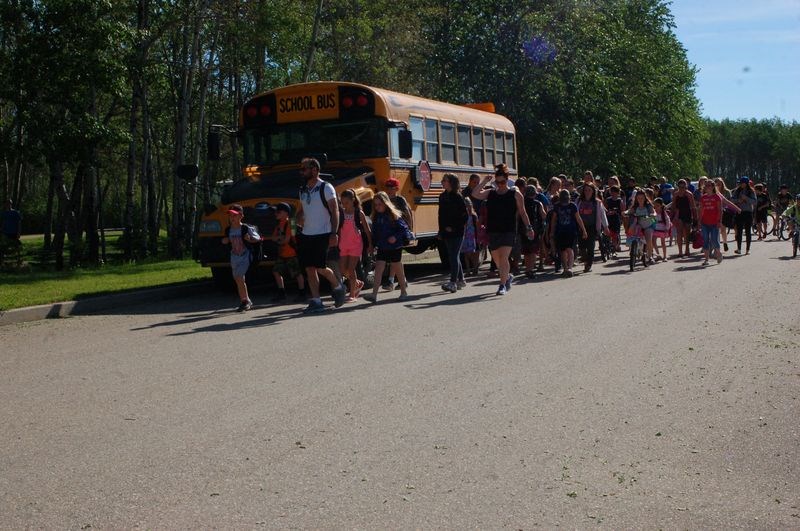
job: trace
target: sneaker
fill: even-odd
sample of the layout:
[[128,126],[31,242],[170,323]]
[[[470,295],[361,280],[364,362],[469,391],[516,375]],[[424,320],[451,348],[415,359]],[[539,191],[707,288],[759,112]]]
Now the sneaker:
[[565,273],[566,278],[572,278],[573,276],[573,272],[570,270],[566,270]]
[[377,301],[377,295],[376,295],[372,293],[368,293],[363,295],[363,298],[367,301],[371,303],[376,303]]
[[527,279],[532,280],[534,280],[536,275],[535,271],[531,270],[532,271],[526,271],[525,275]]
[[509,275],[506,282],[505,283],[505,287],[506,291],[510,291],[511,288],[513,283],[514,277],[514,275],[510,274]]
[[501,284],[498,289],[496,293],[496,295],[502,296],[506,295],[507,291],[506,286],[503,284]]
[[707,266],[709,265],[709,261],[708,260],[704,260],[702,263],[702,266]]
[[722,262],[723,258],[722,254],[720,253],[718,253],[717,258],[716,257],[717,261],[718,264]]
[[441,287],[442,290],[448,292],[454,293],[458,290],[457,289],[454,283],[450,282],[445,282]]
[[334,307],[337,308],[341,307],[344,304],[346,296],[346,291],[343,285],[340,285],[339,287],[332,290],[332,296],[334,300]]
[[252,309],[252,305],[251,301],[242,301],[240,305],[237,307],[236,311],[241,313],[242,312],[248,311]]
[[325,312],[326,308],[322,302],[311,301],[306,308],[301,312],[304,314],[313,314]]
[[567,278],[571,275],[569,275],[570,272],[566,270],[565,270],[559,275],[563,278]]
[[398,301],[403,302],[408,301],[410,298],[408,294],[406,293],[401,293],[399,297],[398,296]]
[[394,286],[395,287],[393,282],[389,282],[389,283],[382,284],[381,288],[385,291],[390,291],[394,290]]
[[465,280],[459,280],[456,284],[457,291],[458,290],[465,288],[467,285],[467,284]]
[[734,253],[738,255],[742,254],[740,253],[742,252],[738,249],[734,250]]

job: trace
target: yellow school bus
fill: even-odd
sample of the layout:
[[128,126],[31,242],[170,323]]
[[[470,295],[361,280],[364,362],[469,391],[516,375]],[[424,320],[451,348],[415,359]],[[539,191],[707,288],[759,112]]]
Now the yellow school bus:
[[[215,278],[229,278],[229,249],[221,244],[227,222],[227,206],[237,202],[245,207],[245,222],[257,225],[263,235],[271,233],[274,223],[273,204],[287,202],[296,210],[300,185],[299,162],[305,156],[316,156],[323,165],[321,178],[330,181],[339,193],[347,188],[354,188],[369,214],[374,193],[385,189],[385,182],[392,177],[400,181],[400,193],[411,206],[416,244],[406,250],[415,254],[436,246],[438,197],[442,190],[440,182],[444,172],[455,173],[465,185],[470,175],[491,173],[495,164],[506,163],[515,175],[517,166],[515,128],[508,119],[493,112],[491,104],[465,106],[446,103],[353,83],[339,82],[315,82],[288,86],[254,96],[242,107],[236,134],[243,149],[243,177],[226,187],[217,209],[202,218],[198,239],[201,264],[212,267]],[[275,257],[275,248],[265,244],[258,265],[270,267]],[[219,138],[209,136],[209,157],[215,158],[219,151]]]

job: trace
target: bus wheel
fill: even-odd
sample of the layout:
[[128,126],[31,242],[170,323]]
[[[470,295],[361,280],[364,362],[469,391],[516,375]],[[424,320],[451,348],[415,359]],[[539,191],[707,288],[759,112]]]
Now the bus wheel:
[[416,245],[410,247],[406,247],[405,250],[407,252],[414,255],[418,255],[423,253],[432,247],[429,240],[428,241],[418,240]]
[[235,288],[235,283],[233,279],[231,269],[223,267],[212,267],[211,270],[213,283],[218,290],[223,291],[229,291]]

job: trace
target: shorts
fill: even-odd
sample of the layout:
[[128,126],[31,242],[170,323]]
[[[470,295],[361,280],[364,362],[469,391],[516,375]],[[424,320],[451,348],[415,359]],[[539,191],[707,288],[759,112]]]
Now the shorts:
[[326,263],[328,254],[330,234],[312,235],[297,234],[297,245],[298,259],[301,268],[314,268],[323,269],[327,267]]
[[668,231],[662,231],[654,230],[653,235],[654,238],[661,238],[665,239],[670,237],[670,232]]
[[555,242],[556,246],[559,251],[563,251],[568,249],[574,247],[577,241],[577,234],[574,232],[556,232],[555,237]]
[[376,253],[376,261],[381,261],[389,263],[397,263],[401,262],[402,256],[402,248],[396,249],[381,249],[379,248]]
[[538,253],[540,249],[540,239],[538,235],[532,240],[529,239],[525,236],[520,235],[519,239],[521,243],[521,250],[524,255]]
[[762,223],[767,222],[769,215],[769,214],[768,210],[764,209],[765,210],[756,211],[755,217],[755,221],[758,223]]
[[719,249],[720,245],[719,241],[720,239],[720,233],[718,225],[711,225],[701,224],[701,232],[703,239],[703,250],[714,250]]
[[251,256],[249,250],[245,249],[245,253],[238,255],[231,253],[230,258],[232,273],[233,277],[241,277],[245,276],[249,268],[251,261]]
[[285,278],[289,278],[293,279],[302,274],[298,258],[295,256],[292,257],[284,258],[277,258],[273,266],[273,272]]
[[607,218],[608,222],[609,230],[618,234],[620,232],[621,224],[621,220],[619,216],[608,216]]
[[489,239],[489,248],[491,252],[502,247],[514,247],[516,242],[516,234],[513,232],[498,232],[500,233],[492,232],[488,233]]

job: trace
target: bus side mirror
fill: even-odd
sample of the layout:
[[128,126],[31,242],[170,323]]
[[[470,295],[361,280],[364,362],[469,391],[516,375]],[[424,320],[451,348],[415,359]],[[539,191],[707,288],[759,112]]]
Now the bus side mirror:
[[208,134],[207,141],[207,159],[210,161],[219,161],[221,158],[221,132],[218,130],[210,130]]
[[398,131],[398,143],[399,157],[403,159],[412,159],[412,133],[408,130],[402,129]]
[[181,180],[189,182],[195,180],[199,174],[199,167],[193,163],[189,165],[181,165],[176,168],[176,174]]

